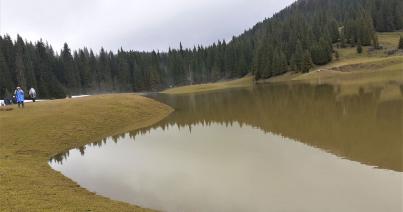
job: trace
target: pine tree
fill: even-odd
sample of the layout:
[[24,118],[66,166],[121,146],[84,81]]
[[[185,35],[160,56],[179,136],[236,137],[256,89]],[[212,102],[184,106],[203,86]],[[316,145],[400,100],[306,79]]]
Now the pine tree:
[[39,41],[36,45],[36,49],[37,59],[34,68],[36,75],[38,83],[38,89],[35,89],[40,92],[41,98],[66,98],[66,92],[65,90],[54,74],[52,64],[55,57],[52,50],[45,46],[43,42]]
[[304,58],[302,70],[303,73],[308,73],[313,66],[312,58],[311,57],[311,53],[309,51],[305,51],[304,56]]
[[130,91],[132,86],[131,85],[131,76],[129,64],[128,62],[126,53],[122,50],[121,49],[118,53],[117,64],[118,69],[117,70],[117,78],[118,82],[117,83],[120,91],[122,92],[126,91]]
[[358,54],[361,54],[363,52],[363,48],[361,43],[360,40],[357,44],[357,48],[356,49]]
[[97,75],[97,83],[99,84],[99,88],[104,91],[111,91],[113,86],[112,83],[111,66],[110,59],[108,53],[103,49],[105,48],[101,48],[98,58],[97,67],[98,74]]
[[99,81],[96,80],[100,77],[98,77],[98,69],[97,60],[92,50],[90,50],[89,60],[90,72],[90,74],[91,72],[88,86],[89,84],[89,89],[92,90],[99,90],[100,88],[100,86]]
[[150,71],[149,75],[150,75],[149,79],[150,83],[150,90],[158,90],[161,84],[161,77],[159,64],[159,60],[158,56],[155,51],[153,51],[151,57],[151,64]]
[[304,60],[305,54],[303,49],[302,46],[301,42],[298,39],[296,46],[296,50],[294,55],[294,59],[297,69],[297,71],[303,72],[304,68]]
[[342,48],[346,48],[346,39],[344,31],[344,29],[342,29],[342,32],[340,34],[340,47]]
[[3,55],[2,49],[0,48],[0,89],[0,98],[9,97],[11,96],[7,96],[8,91],[13,88],[14,88],[14,83],[12,82],[11,75],[9,71],[7,63],[4,56]]
[[[37,88],[37,82],[35,74],[34,65],[35,58],[36,56],[34,47],[30,44],[27,43],[25,47],[25,51],[23,61],[24,59],[25,73],[27,85],[27,89],[31,88],[32,87]],[[39,90],[37,93],[39,94]]]
[[27,89],[26,76],[26,71],[24,62],[25,44],[21,37],[18,34],[17,36],[17,41],[15,44],[15,69],[17,85],[23,88],[23,89]]
[[372,37],[372,45],[374,49],[379,49],[380,48],[379,43],[378,36],[374,33]]
[[65,82],[65,86],[70,90],[70,93],[74,93],[78,91],[79,91],[80,88],[79,83],[80,82],[79,75],[74,62],[70,49],[67,44],[66,42],[61,53],[61,59],[63,70]]
[[16,55],[15,68],[17,80],[17,85],[23,88],[23,89],[27,89],[25,74],[25,67],[24,65],[22,47],[18,48],[17,47]]
[[403,49],[403,36],[400,36],[399,45],[398,44],[398,49]]
[[340,36],[338,25],[336,20],[334,19],[332,19],[328,24],[327,29],[330,34],[332,43],[336,43],[339,40]]
[[340,56],[338,51],[335,51],[334,56],[335,54],[335,59],[338,60],[339,60]]
[[315,44],[313,46],[311,51],[312,59],[313,63],[317,65],[323,65],[329,63],[332,59],[332,48],[330,43],[323,37],[321,37],[319,41]]
[[75,59],[77,60],[77,68],[80,76],[81,82],[80,81],[81,87],[82,87],[84,92],[87,93],[90,88],[92,77],[89,55],[89,53],[87,49],[81,50],[80,48],[78,55]]

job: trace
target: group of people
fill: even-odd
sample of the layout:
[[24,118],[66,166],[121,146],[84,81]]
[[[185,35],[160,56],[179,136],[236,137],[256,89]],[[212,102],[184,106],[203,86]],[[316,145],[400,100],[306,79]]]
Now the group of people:
[[[14,92],[14,94],[13,99],[5,99],[4,103],[2,104],[12,104],[13,102],[13,100],[17,103],[19,108],[24,108],[25,94],[23,89],[19,86],[17,86]],[[33,102],[35,102],[37,97],[37,93],[35,89],[33,88],[31,88],[28,93]]]

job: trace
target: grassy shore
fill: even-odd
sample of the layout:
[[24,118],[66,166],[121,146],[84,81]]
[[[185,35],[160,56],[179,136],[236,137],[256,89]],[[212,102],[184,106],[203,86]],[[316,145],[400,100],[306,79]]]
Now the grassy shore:
[[186,94],[191,93],[206,92],[216,90],[232,88],[241,87],[247,87],[253,85],[254,81],[253,82],[254,77],[252,76],[247,76],[240,79],[226,81],[213,83],[201,84],[185,86],[168,89],[162,92],[162,93],[171,94]]
[[403,82],[403,56],[393,56],[391,57],[351,59],[347,60],[337,61],[325,66],[319,66],[312,71],[304,74],[300,73],[289,73],[262,81],[260,82],[280,82],[301,81],[319,84],[336,84],[334,85],[354,84],[383,83],[390,81],[394,81]]
[[48,164],[48,160],[52,155],[96,141],[105,137],[148,126],[164,118],[172,111],[170,107],[144,97],[129,94],[111,95],[95,96],[77,99],[59,100],[26,104],[25,110],[14,107],[9,111],[4,110],[0,112],[0,211],[145,211],[145,209],[99,196],[86,190],[60,173],[52,170]]
[[[384,85],[391,82],[398,84],[403,85],[403,57],[402,52],[396,55],[388,56],[385,52],[396,48],[398,44],[400,36],[403,35],[403,32],[390,32],[386,33],[378,33],[379,42],[383,49],[375,51],[369,51],[369,47],[364,47],[363,54],[357,54],[355,47],[336,49],[339,54],[339,58],[328,64],[323,66],[318,66],[308,73],[299,73],[291,72],[264,80],[260,80],[256,83],[301,82],[316,84],[328,84],[339,85],[346,89],[346,93],[357,90],[358,87],[369,84],[376,85]],[[173,88],[163,91],[163,93],[172,94],[184,94],[210,91],[235,87],[246,87],[255,84],[252,75],[244,78],[235,80],[222,82],[178,87]]]

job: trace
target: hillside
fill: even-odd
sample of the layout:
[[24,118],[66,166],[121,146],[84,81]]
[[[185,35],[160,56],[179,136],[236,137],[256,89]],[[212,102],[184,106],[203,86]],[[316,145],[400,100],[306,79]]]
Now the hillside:
[[213,82],[225,79],[239,78],[251,73],[258,79],[266,79],[289,72],[309,72],[313,67],[329,64],[339,54],[343,54],[344,50],[334,51],[336,44],[340,48],[370,46],[375,50],[380,48],[378,38],[375,32],[393,31],[403,29],[403,2],[399,0],[300,0],[248,30],[228,43],[220,41],[207,47],[197,46],[191,49],[172,49],[167,52],[140,52],[120,50],[116,54],[103,49],[98,54],[87,48],[72,51],[66,43],[60,53],[53,50],[51,46],[42,41],[34,43],[28,42],[19,37],[14,42],[8,35],[0,36],[0,98],[10,96],[15,86],[19,85],[26,89],[30,87],[36,87],[41,98],[63,98],[67,95],[119,92],[132,92],[148,90],[160,90],[168,87]]
[[[403,35],[403,32],[397,32],[391,33],[378,33],[379,43],[382,49],[372,51],[372,47],[363,47],[363,53],[359,54],[356,52],[356,48],[351,47],[347,48],[339,48],[335,44],[334,51],[338,52],[340,58],[334,58],[329,64],[313,67],[311,71],[307,73],[292,71],[266,79],[262,79],[255,81],[257,83],[288,83],[299,82],[315,84],[330,84],[342,89],[344,94],[353,94],[367,87],[389,87],[386,89],[388,98],[393,97],[401,97],[399,87],[403,85],[403,51],[398,52],[388,56],[388,52],[393,51],[399,42],[399,38]],[[183,86],[167,89],[162,93],[173,94],[177,94],[196,93],[238,87],[250,87],[254,85],[254,81],[253,76],[248,76],[239,79],[213,83]]]

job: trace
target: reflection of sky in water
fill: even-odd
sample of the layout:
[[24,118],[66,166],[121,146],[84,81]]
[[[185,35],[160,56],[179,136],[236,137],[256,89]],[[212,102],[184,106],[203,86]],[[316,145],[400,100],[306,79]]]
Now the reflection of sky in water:
[[136,136],[134,140],[127,135],[116,143],[109,138],[102,147],[87,145],[83,157],[78,150],[71,150],[68,159],[63,161],[63,164],[51,163],[52,167],[91,191],[119,200],[130,202],[145,207],[170,211],[402,211],[402,172],[378,169],[352,161],[344,159],[318,149],[293,140],[248,126],[241,127],[236,121],[230,126],[214,123],[208,126],[196,124],[190,129],[186,127],[170,126],[169,129],[156,128],[145,134]]
[[403,99],[401,95],[390,95],[401,92],[397,86],[386,89],[375,87],[361,87],[356,90],[324,85],[319,86],[298,84],[288,85],[261,85],[250,89],[235,89],[192,95],[158,95],[153,97],[177,109],[172,115],[151,127],[107,139],[54,157],[54,159],[63,163],[51,162],[52,167],[90,190],[109,197],[151,208],[174,211],[402,211],[403,193],[402,155],[403,147]]

